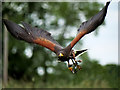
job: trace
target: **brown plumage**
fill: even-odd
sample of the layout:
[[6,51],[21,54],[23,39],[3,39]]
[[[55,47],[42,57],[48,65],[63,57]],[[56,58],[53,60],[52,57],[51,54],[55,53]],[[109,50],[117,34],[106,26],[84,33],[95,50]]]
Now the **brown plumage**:
[[[6,26],[8,30],[15,38],[26,41],[26,42],[38,44],[49,49],[55,53],[56,53],[56,56],[57,54],[59,60],[62,61],[66,61],[68,62],[68,66],[70,70],[74,73],[76,72],[76,68],[81,69],[81,68],[78,64],[78,62],[82,62],[80,60],[78,61],[75,60],[75,57],[82,53],[86,51],[87,49],[86,50],[76,51],[76,54],[74,50],[72,50],[72,49],[79,40],[85,35],[95,30],[98,26],[102,24],[105,18],[107,11],[108,6],[110,2],[111,1],[107,2],[103,9],[97,14],[88,20],[89,21],[84,22],[81,24],[79,30],[78,28],[78,33],[77,35],[72,41],[66,48],[64,48],[56,41],[52,38],[50,33],[42,29],[39,29],[35,27],[32,27],[28,24],[24,22],[22,22],[22,23],[24,27],[22,27],[11,21],[4,19],[3,20],[3,21]],[[71,66],[69,63],[69,62],[71,59],[73,63]]]

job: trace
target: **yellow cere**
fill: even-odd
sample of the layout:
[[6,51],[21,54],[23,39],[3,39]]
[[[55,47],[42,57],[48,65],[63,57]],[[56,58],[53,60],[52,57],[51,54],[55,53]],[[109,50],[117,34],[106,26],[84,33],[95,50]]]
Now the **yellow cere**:
[[64,56],[61,52],[59,55],[60,56]]

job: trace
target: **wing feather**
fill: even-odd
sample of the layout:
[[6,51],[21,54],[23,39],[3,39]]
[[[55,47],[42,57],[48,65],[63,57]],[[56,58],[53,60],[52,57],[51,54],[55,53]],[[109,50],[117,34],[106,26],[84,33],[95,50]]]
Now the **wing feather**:
[[3,20],[3,21],[6,26],[8,30],[14,37],[18,39],[23,40],[30,43],[35,43],[47,48],[56,53],[60,50],[62,49],[62,47],[58,42],[53,39],[50,33],[42,29],[39,29],[35,27],[32,27],[28,24],[24,22],[22,22],[22,23],[24,27],[22,27],[11,21],[4,19]]
[[109,5],[110,1],[108,2],[107,2],[103,9],[98,13],[87,21],[86,21],[81,24],[79,29],[78,30],[78,34],[77,35],[67,47],[66,48],[65,47],[66,51],[68,50],[69,52],[74,46],[84,35],[88,34],[93,31],[99,26],[102,24],[105,18],[107,11],[107,9]]

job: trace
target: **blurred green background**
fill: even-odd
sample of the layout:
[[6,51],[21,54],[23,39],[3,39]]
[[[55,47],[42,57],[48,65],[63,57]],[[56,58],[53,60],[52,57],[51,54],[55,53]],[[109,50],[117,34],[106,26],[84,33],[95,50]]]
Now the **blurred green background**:
[[[64,63],[59,63],[57,62],[57,58],[54,53],[47,49],[37,45],[33,44],[25,43],[27,42],[17,40],[8,33],[8,82],[6,86],[8,88],[29,88],[27,87],[34,88],[118,88],[118,84],[120,77],[118,69],[120,66],[113,64],[102,65],[96,60],[91,60],[89,57],[88,53],[86,53],[79,57],[78,59],[82,59],[83,61],[81,65],[83,69],[76,74],[72,74],[67,68],[66,64]],[[19,25],[21,20],[30,24],[34,27],[42,28],[47,31],[52,33],[53,38],[56,40],[64,47],[68,45],[73,39],[74,38],[73,33],[74,32],[78,33],[77,32],[78,27],[79,27],[83,17],[87,19],[88,19],[97,13],[104,5],[100,3],[96,2],[3,2],[2,5],[2,17],[15,22]],[[82,45],[84,45],[84,44],[81,39],[77,44],[75,48],[79,50],[80,50]],[[4,44],[4,25],[2,25],[3,29],[2,36],[3,40],[2,41]],[[99,34],[98,29],[94,32],[96,36],[97,35]]]

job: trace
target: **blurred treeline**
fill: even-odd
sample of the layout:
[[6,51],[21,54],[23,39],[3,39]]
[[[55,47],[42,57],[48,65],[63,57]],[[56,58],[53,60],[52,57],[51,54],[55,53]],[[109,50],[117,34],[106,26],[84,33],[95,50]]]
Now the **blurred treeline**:
[[[118,74],[118,65],[112,64],[107,65],[103,66],[99,64],[100,63],[96,60],[91,60],[87,52],[80,57],[83,61],[81,65],[83,69],[76,74],[73,74],[69,71],[64,63],[59,63],[57,62],[57,58],[54,53],[47,49],[37,45],[33,44],[25,43],[27,42],[17,40],[9,34],[8,37],[9,37],[8,52],[8,59],[9,63],[8,68],[8,83],[7,87],[76,87],[87,88],[91,87],[93,88],[97,87],[102,88],[117,88],[118,86],[118,78],[120,79],[119,75]],[[42,28],[46,30],[47,31],[51,32],[54,39],[58,41],[61,45],[65,47],[66,46],[72,41],[75,36],[72,32],[77,33],[77,30],[83,20],[86,20],[91,17],[98,12],[103,6],[104,5],[97,2],[58,2],[60,3],[54,2],[48,2],[50,3],[44,2],[6,2],[2,3],[2,18],[6,18],[19,24],[20,24],[20,20],[28,23],[35,27]],[[75,48],[76,49],[80,50],[82,45],[83,45],[82,40],[78,42]],[[99,34],[98,29],[95,33],[95,35]],[[3,26],[3,30],[2,34],[4,31],[4,28]],[[3,38],[4,38],[4,34],[3,33]]]

